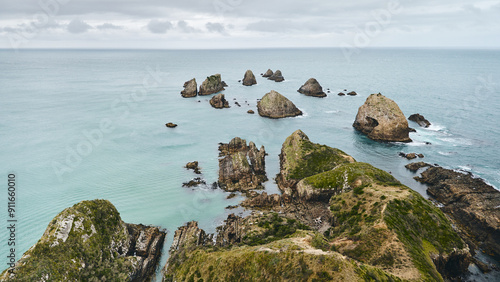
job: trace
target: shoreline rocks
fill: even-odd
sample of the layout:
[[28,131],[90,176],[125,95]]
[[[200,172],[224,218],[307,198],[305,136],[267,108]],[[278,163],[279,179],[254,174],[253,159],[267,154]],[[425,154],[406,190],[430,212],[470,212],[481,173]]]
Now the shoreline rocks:
[[194,78],[190,80],[185,82],[183,88],[184,86],[184,90],[182,91],[181,92],[182,97],[187,98],[194,97],[198,95],[196,79]]
[[281,82],[285,80],[280,70],[276,70],[270,77],[267,78],[270,80],[272,80],[276,82]]
[[115,207],[107,200],[81,201],[58,214],[48,225],[41,239],[22,256],[20,260],[16,262],[14,274],[9,273],[6,269],[0,276],[0,280],[4,281],[21,279],[25,281],[66,281],[78,276],[78,280],[89,281],[99,273],[100,280],[147,281],[152,278],[159,260],[166,233],[158,228],[135,224],[124,223]]
[[396,103],[392,100],[379,93],[370,95],[365,102],[359,109],[355,120],[353,124],[353,127],[364,134],[369,138],[376,141],[397,142],[412,142],[409,136],[409,127],[406,118]]
[[247,70],[245,73],[244,78],[242,84],[246,86],[251,86],[257,84],[257,82],[255,76],[251,70]]
[[257,107],[259,115],[263,117],[267,117],[276,119],[280,118],[291,117],[302,115],[302,111],[301,111],[288,99],[284,96],[277,92],[273,90],[272,91],[263,96],[261,100],[257,102]]
[[262,146],[259,151],[252,141],[247,147],[246,140],[236,137],[226,144],[220,142],[219,149],[219,174],[218,183],[221,188],[226,191],[231,192],[237,191],[246,192],[250,190],[263,188],[262,183],[268,180],[266,175],[265,166],[265,160],[266,152],[264,146]]
[[321,86],[318,81],[314,78],[310,78],[306,83],[299,88],[298,92],[307,96],[319,97],[322,98],[327,96],[327,95],[323,90]]
[[418,114],[412,114],[408,119],[411,121],[415,122],[420,126],[426,128],[428,128],[431,124],[425,117],[417,113]]
[[415,162],[413,163],[412,163],[405,165],[406,166],[404,167],[413,172],[415,172],[422,168],[427,167],[432,167],[432,165],[424,162]]
[[221,76],[220,74],[216,74],[210,76],[205,79],[200,87],[198,94],[200,96],[213,94],[225,90],[224,86],[228,86],[225,82],[221,80]]
[[229,108],[229,103],[225,98],[224,94],[220,93],[211,98],[210,101],[210,105],[216,109]]
[[460,229],[472,239],[482,250],[491,255],[497,260],[500,260],[500,191],[485,183],[482,179],[475,178],[472,174],[459,172],[437,166],[438,167],[431,167],[422,173],[420,177],[414,177],[417,181],[429,185],[427,193],[444,206],[440,209],[445,213],[449,215],[461,227]]

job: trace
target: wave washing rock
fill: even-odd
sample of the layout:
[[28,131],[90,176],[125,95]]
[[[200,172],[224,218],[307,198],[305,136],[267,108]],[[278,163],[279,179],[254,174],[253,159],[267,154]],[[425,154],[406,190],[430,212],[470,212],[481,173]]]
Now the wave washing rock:
[[318,97],[322,98],[327,96],[325,92],[323,92],[323,90],[321,86],[316,79],[312,78],[310,78],[306,83],[299,88],[298,92],[304,94],[308,96]]
[[201,95],[208,95],[216,93],[225,90],[224,86],[228,86],[225,82],[221,80],[221,76],[220,74],[217,74],[207,77],[200,87],[198,94]]
[[263,188],[261,183],[267,181],[267,178],[265,170],[265,156],[267,155],[263,145],[259,151],[253,142],[250,142],[247,147],[246,140],[236,137],[227,144],[220,143],[219,148],[220,153],[219,154],[219,173],[218,184],[223,190],[231,192],[236,191],[246,192],[253,189]]
[[261,100],[257,102],[257,107],[259,115],[265,117],[273,118],[277,119],[278,118],[293,117],[297,116],[302,115],[302,111],[301,111],[288,99],[284,96],[277,92],[273,90],[266,94]]
[[418,181],[429,185],[427,193],[444,205],[441,209],[455,220],[464,232],[472,238],[480,248],[500,261],[500,191],[487,184],[481,179],[473,177],[470,173],[464,173],[438,167],[431,167],[423,172],[420,177],[414,178]]
[[224,94],[220,93],[211,98],[210,103],[211,106],[218,109],[226,108],[230,108],[229,103],[225,98]]
[[7,270],[1,274],[0,281],[91,281],[96,278],[102,281],[110,280],[129,281],[147,281],[154,275],[156,266],[159,261],[166,233],[154,227],[124,223],[115,207],[108,200],[95,200],[91,201],[84,201],[64,210],[53,219],[39,241],[25,253],[15,266],[14,274],[9,274]]
[[408,119],[411,121],[413,121],[420,125],[419,126],[423,127],[428,128],[431,124],[425,117],[417,113],[418,114],[412,114]]
[[409,137],[409,129],[407,120],[398,106],[395,102],[379,93],[370,95],[364,104],[359,108],[353,127],[359,131],[367,135],[370,139],[378,141],[399,142],[409,142],[413,141]]
[[262,77],[266,77],[268,78],[272,76],[273,75],[273,71],[270,69],[269,68],[266,72],[266,73],[263,74]]
[[198,95],[196,79],[194,78],[190,80],[185,82],[183,88],[184,86],[184,90],[182,91],[181,92],[182,97],[187,98],[194,97]]
[[[420,195],[402,184],[389,174],[368,164],[355,162],[353,158],[338,150],[322,145],[311,143],[303,132],[297,131],[287,139],[283,147],[287,150],[286,163],[281,163],[281,170],[300,174],[297,178],[305,177],[301,181],[308,190],[336,190],[329,199],[325,198],[318,203],[297,191],[291,195],[270,195],[263,193],[245,201],[261,207],[259,212],[255,211],[245,218],[230,214],[222,226],[218,227],[215,239],[205,240],[206,234],[194,228],[190,239],[183,239],[191,243],[172,251],[165,270],[165,281],[207,280],[280,281],[361,281],[365,280],[388,281],[441,281],[455,278],[467,271],[470,255],[466,245],[453,229],[450,223],[441,211]],[[330,217],[319,216],[313,220],[303,220],[302,213],[310,212],[313,208]],[[319,227],[324,225],[326,220],[330,227],[325,230]],[[302,164],[312,170],[300,171]],[[279,213],[269,211],[277,209]]]
[[276,82],[281,82],[285,80],[280,70],[276,70],[276,72],[275,72],[267,79],[272,80]]
[[247,70],[244,76],[244,78],[242,84],[246,86],[249,86],[257,84],[257,82],[255,76],[251,70]]

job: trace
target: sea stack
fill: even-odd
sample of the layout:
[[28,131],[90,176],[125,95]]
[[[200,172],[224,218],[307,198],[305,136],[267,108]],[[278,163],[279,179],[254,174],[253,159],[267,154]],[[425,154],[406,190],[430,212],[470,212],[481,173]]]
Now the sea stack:
[[207,77],[200,87],[198,95],[208,95],[212,94],[225,90],[224,86],[227,86],[224,81],[221,80],[221,76],[220,74],[217,74]]
[[277,92],[273,90],[266,94],[261,100],[257,102],[257,106],[259,115],[265,117],[273,118],[277,119],[278,118],[293,117],[297,116],[302,115],[302,111],[301,111],[288,99],[284,96]]
[[211,98],[210,103],[211,106],[218,109],[227,108],[229,108],[229,103],[225,98],[224,94],[220,93]]
[[185,82],[183,88],[184,86],[184,90],[182,91],[181,92],[182,97],[187,98],[193,97],[197,96],[198,91],[197,90],[197,86],[196,79],[194,78],[190,80]]
[[261,76],[264,77],[268,78],[271,77],[273,75],[273,71],[270,69],[269,69]]
[[276,82],[281,82],[285,80],[280,70],[278,70],[272,74],[272,75],[267,79],[272,80]]
[[396,103],[392,100],[379,93],[370,95],[362,106],[359,108],[353,127],[359,131],[367,135],[370,139],[378,141],[399,142],[409,142],[413,141],[409,137],[409,132],[408,121]]
[[428,128],[431,124],[425,117],[417,113],[418,114],[413,114],[408,118],[411,122],[412,121],[416,122],[419,126],[423,127]]
[[251,70],[247,70],[244,76],[244,78],[242,84],[246,86],[250,86],[256,84],[257,84],[257,82],[255,76]]
[[306,83],[299,88],[298,92],[303,94],[307,96],[319,97],[322,98],[327,96],[325,92],[324,93],[322,87],[315,78],[310,78]]

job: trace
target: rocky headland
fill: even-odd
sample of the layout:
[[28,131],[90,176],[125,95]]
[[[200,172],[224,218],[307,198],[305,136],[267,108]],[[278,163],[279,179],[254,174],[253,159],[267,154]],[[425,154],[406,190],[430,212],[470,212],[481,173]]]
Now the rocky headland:
[[379,93],[370,95],[365,102],[359,109],[355,120],[352,126],[359,131],[367,135],[370,139],[378,141],[399,142],[411,142],[409,135],[410,130],[408,125],[408,121],[396,103],[392,100]]
[[272,118],[276,119],[280,118],[291,117],[302,115],[302,111],[301,111],[288,99],[284,96],[277,92],[273,90],[272,91],[263,96],[261,100],[257,102],[257,106],[258,112],[260,116]]
[[91,201],[84,201],[62,211],[51,221],[40,240],[25,253],[15,266],[13,275],[6,269],[0,276],[1,281],[91,281],[96,278],[102,281],[112,280],[123,281],[146,281],[152,278],[159,260],[166,233],[156,227],[124,223],[115,207],[108,200],[95,200]]
[[319,83],[315,78],[310,78],[306,83],[299,88],[298,92],[307,96],[319,97],[322,98],[327,96],[327,94],[323,91],[322,87]]

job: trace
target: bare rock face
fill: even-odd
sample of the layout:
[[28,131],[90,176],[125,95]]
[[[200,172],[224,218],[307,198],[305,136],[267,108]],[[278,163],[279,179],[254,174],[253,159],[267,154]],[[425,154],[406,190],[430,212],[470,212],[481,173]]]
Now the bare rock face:
[[275,72],[267,79],[275,81],[276,82],[281,82],[285,80],[280,70],[276,70],[276,72]]
[[212,236],[207,235],[204,230],[200,229],[196,221],[191,221],[180,227],[175,231],[173,241],[170,249],[170,253],[180,249],[187,246],[203,246],[212,241]]
[[257,82],[255,76],[251,70],[247,70],[244,76],[244,78],[242,84],[246,86],[250,86],[256,84],[257,84]]
[[415,172],[422,168],[426,167],[430,167],[433,165],[423,162],[415,162],[413,163],[412,163],[405,165],[406,166],[404,167],[413,172]]
[[359,131],[365,134],[372,140],[394,142],[409,142],[413,141],[409,137],[409,129],[407,120],[398,106],[395,102],[379,93],[370,95],[364,104],[359,108],[353,127]]
[[420,177],[414,178],[418,181],[429,185],[427,192],[438,201],[443,204],[442,211],[450,216],[461,226],[463,231],[475,240],[481,249],[494,256],[497,260],[500,259],[500,191],[485,183],[482,179],[476,178],[472,175],[438,167],[431,167],[423,172]]
[[220,93],[211,98],[210,103],[210,104],[212,107],[220,109],[225,108],[229,108],[229,102],[225,99],[224,94]]
[[279,118],[292,117],[302,115],[302,111],[301,111],[288,99],[276,91],[272,90],[272,91],[266,94],[257,104],[258,112],[260,116],[278,119]]
[[199,93],[197,94],[202,95],[208,95],[213,94],[226,89],[223,87],[228,85],[225,82],[221,80],[221,76],[220,74],[216,74],[208,77],[207,77],[200,87]]
[[184,90],[182,91],[181,92],[182,97],[186,98],[193,97],[197,96],[198,92],[197,90],[197,86],[196,79],[194,78],[190,80],[185,82],[183,88],[184,86]]
[[412,114],[408,119],[411,121],[413,121],[420,125],[419,126],[423,127],[428,128],[431,124],[425,117],[417,113],[418,114]]
[[299,88],[298,92],[304,94],[308,96],[318,97],[322,98],[328,96],[323,91],[322,87],[321,86],[316,79],[312,78],[310,78],[306,83]]
[[266,72],[266,73],[263,74],[262,77],[266,77],[268,78],[272,76],[273,75],[273,71],[270,69],[269,68]]
[[236,137],[227,144],[220,143],[219,149],[220,153],[219,166],[219,176],[218,183],[221,188],[229,192],[238,191],[246,192],[253,189],[262,188],[262,182],[268,181],[265,170],[265,159],[266,153],[263,145],[259,151],[253,142],[250,142],[247,147],[246,140]]

